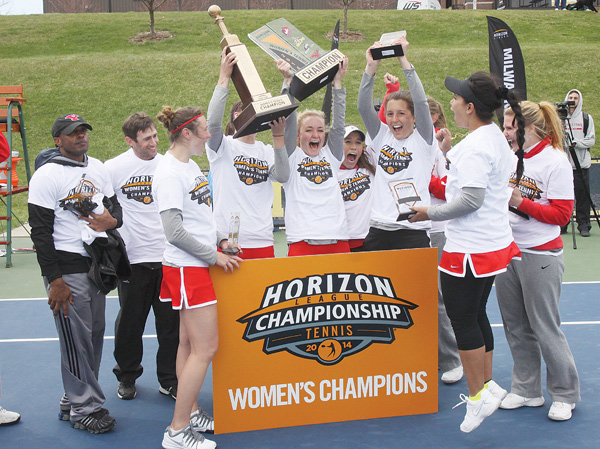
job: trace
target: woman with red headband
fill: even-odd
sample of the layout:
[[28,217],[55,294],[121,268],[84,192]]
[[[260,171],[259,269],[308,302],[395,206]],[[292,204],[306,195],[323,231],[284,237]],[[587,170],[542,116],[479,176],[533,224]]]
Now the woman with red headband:
[[234,139],[232,135],[236,132],[233,122],[242,111],[243,106],[241,101],[234,105],[223,136],[222,120],[229,91],[229,84],[232,72],[237,60],[234,51],[227,54],[225,48],[222,53],[220,76],[208,108],[208,129],[211,135],[207,143],[207,154],[213,179],[214,205],[214,214],[218,230],[223,233],[228,233],[235,216],[239,217],[239,244],[241,248],[240,257],[246,259],[274,257],[272,207],[274,195],[272,181],[284,183],[289,178],[289,168],[283,134],[285,118],[281,118],[271,124],[273,139],[273,147],[256,140],[256,133]]
[[153,182],[153,196],[157,203],[167,242],[163,260],[163,278],[160,296],[161,301],[170,301],[174,309],[180,310],[180,340],[177,357],[178,392],[172,424],[165,430],[162,444],[164,449],[213,449],[217,444],[203,437],[200,432],[214,433],[213,419],[198,407],[197,398],[208,368],[218,348],[216,297],[208,270],[208,265],[218,265],[227,272],[239,267],[240,258],[217,252],[217,242],[227,246],[225,237],[218,235],[212,212],[212,202],[208,181],[190,156],[203,154],[205,143],[210,136],[207,129],[207,123],[199,107],[185,107],[175,110],[165,106],[157,118],[168,130],[171,146],[157,167]]
[[[505,332],[514,361],[511,391],[502,401],[500,409],[543,406],[541,360],[542,356],[546,366],[547,379],[546,385],[553,402],[547,415],[551,420],[562,421],[570,419],[576,403],[580,401],[580,388],[578,374],[573,356],[566,338],[560,327],[559,303],[564,269],[563,248],[560,227],[568,222],[572,213],[574,200],[573,172],[563,148],[563,127],[555,107],[549,102],[536,103],[526,101],[519,103],[525,120],[524,171],[517,189],[514,179],[511,184],[514,188],[509,204],[519,210],[522,215],[510,214],[510,222],[514,238],[522,253],[522,260],[512,260],[507,271],[496,277],[496,290]],[[504,116],[504,134],[516,151],[517,148],[515,116],[513,109],[506,109]]]

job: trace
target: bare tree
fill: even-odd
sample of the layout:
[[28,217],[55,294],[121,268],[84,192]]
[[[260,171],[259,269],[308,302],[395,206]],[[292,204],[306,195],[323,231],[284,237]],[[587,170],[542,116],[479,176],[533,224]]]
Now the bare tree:
[[330,2],[329,2],[331,6],[341,6],[343,10],[343,27],[342,34],[347,34],[348,32],[347,21],[348,23],[347,14],[348,10],[353,3],[357,0],[330,0]]
[[150,18],[150,31],[151,35],[156,35],[155,26],[155,22],[154,15],[155,11],[159,9],[167,0],[140,0],[147,9],[148,9]]

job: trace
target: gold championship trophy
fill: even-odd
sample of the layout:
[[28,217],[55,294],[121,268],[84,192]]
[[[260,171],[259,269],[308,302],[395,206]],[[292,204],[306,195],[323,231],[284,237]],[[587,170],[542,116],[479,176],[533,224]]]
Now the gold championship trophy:
[[232,51],[236,54],[237,62],[233,69],[231,78],[243,104],[242,111],[233,122],[237,132],[232,137],[236,138],[270,129],[269,124],[280,117],[287,117],[299,106],[290,95],[285,94],[274,97],[266,91],[245,45],[241,43],[237,35],[230,34],[225,26],[220,7],[216,5],[211,5],[208,10],[209,15],[214,18],[222,33],[223,37],[220,43],[221,48],[228,47],[227,53]]

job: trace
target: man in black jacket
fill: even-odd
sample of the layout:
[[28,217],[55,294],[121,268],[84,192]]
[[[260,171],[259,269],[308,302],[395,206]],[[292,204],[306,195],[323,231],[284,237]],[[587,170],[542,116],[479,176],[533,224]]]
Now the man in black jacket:
[[[105,296],[88,276],[91,260],[84,247],[84,241],[90,242],[94,237],[122,225],[122,212],[103,164],[99,160],[87,156],[89,144],[88,130],[93,128],[77,114],[67,114],[56,119],[52,128],[52,135],[58,150],[36,171],[31,180],[29,194],[29,220],[32,230],[32,238],[48,295],[48,303],[54,315],[61,348],[61,368],[65,394],[60,402],[59,419],[70,420],[72,427],[95,433],[104,433],[113,428],[115,421],[103,407],[105,398],[98,381],[104,334],[105,311]],[[98,214],[93,212],[103,202],[103,198],[109,199],[111,207]]]

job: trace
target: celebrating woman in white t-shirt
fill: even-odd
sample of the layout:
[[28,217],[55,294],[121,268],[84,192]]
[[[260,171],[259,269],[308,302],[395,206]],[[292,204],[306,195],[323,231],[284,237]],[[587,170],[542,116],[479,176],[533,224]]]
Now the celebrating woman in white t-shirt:
[[[535,103],[526,100],[520,104],[525,121],[524,170],[517,188],[513,189],[510,204],[523,214],[509,214],[513,236],[522,253],[522,260],[512,260],[506,272],[497,276],[495,285],[506,336],[514,360],[511,391],[499,406],[504,409],[541,406],[545,403],[542,391],[541,357],[546,364],[547,388],[553,402],[547,416],[553,420],[562,421],[570,419],[576,402],[580,401],[579,379],[573,356],[566,338],[560,327],[559,301],[564,270],[563,248],[560,227],[568,222],[572,213],[574,200],[572,168],[563,149],[563,127],[554,106],[548,102]],[[515,115],[512,109],[506,109],[504,116],[504,134],[515,150],[517,149]]]
[[160,296],[161,301],[170,301],[174,309],[180,310],[180,340],[177,357],[178,392],[173,419],[170,426],[164,431],[163,448],[210,449],[216,447],[216,443],[203,437],[199,432],[214,432],[214,424],[212,418],[198,407],[197,398],[208,367],[218,348],[216,297],[208,270],[209,265],[219,265],[226,271],[239,267],[240,258],[216,252],[217,242],[227,245],[226,240],[218,235],[212,213],[212,200],[207,180],[190,156],[204,153],[204,144],[210,136],[207,129],[207,123],[199,107],[186,107],[175,110],[165,106],[156,119],[163,123],[169,134],[171,146],[158,165],[154,176],[153,195],[157,203],[167,242],[163,263],[163,278]]
[[517,166],[517,178],[522,172],[523,119],[514,93],[498,85],[488,73],[478,71],[465,80],[447,77],[445,82],[446,88],[455,94],[451,104],[456,124],[469,130],[467,137],[450,149],[450,133],[446,128],[437,133],[442,140],[440,147],[446,154],[449,167],[446,188],[446,204],[412,208],[418,213],[409,221],[432,220],[449,220],[446,229],[446,242],[439,266],[443,298],[455,334],[470,396],[461,395],[461,399],[467,404],[467,413],[460,427],[462,432],[470,432],[480,425],[482,421],[496,411],[507,392],[492,380],[493,335],[486,311],[487,300],[496,274],[504,272],[511,259],[521,255],[513,240],[508,218],[509,182],[514,157],[499,127],[492,122],[496,109],[502,106],[503,100],[508,100],[516,113],[519,131],[517,135],[519,162]]
[[373,85],[380,60],[373,60],[370,49],[381,45],[377,43],[366,51],[366,65],[358,95],[358,108],[377,158],[376,174],[373,185],[372,202],[369,232],[363,243],[363,250],[368,251],[430,247],[428,233],[430,221],[415,223],[406,220],[411,214],[410,205],[430,205],[429,186],[433,165],[438,146],[434,138],[434,129],[424,89],[414,68],[407,59],[406,54],[409,44],[404,35],[397,42],[404,49],[404,55],[398,58],[405,75],[410,91],[403,90],[391,93],[386,97],[384,106],[387,124],[382,123],[373,107]]
[[[326,127],[323,111],[307,110],[300,113],[297,118],[295,112],[288,117],[285,128],[285,142],[289,157],[290,175],[288,181],[283,184],[286,196],[285,221],[287,240],[289,245],[288,256],[340,253],[346,253],[350,251],[348,242],[349,238],[344,206],[337,175],[344,153],[345,89],[342,88],[342,80],[347,70],[348,60],[344,57],[333,80],[333,113],[332,126],[325,144]],[[284,78],[284,89],[291,84],[291,68],[288,62],[278,60],[278,67]]]
[[365,148],[365,135],[360,129],[349,124],[345,127],[344,144],[344,157],[338,172],[338,180],[343,197],[350,240],[349,245],[352,252],[362,251],[363,242],[369,230],[369,213],[372,201],[372,185],[375,174],[374,155],[373,149],[369,146]]
[[244,259],[274,257],[272,208],[274,193],[271,181],[284,182],[288,180],[289,168],[283,133],[286,118],[281,118],[271,124],[273,136],[273,147],[256,140],[256,134],[247,135],[236,139],[232,137],[236,130],[232,122],[242,111],[242,102],[236,103],[232,109],[230,119],[225,129],[226,135],[223,135],[222,123],[226,102],[229,92],[228,88],[233,68],[237,61],[234,51],[227,54],[223,49],[220,76],[208,108],[208,129],[211,135],[207,143],[207,154],[213,179],[214,205],[214,214],[219,232],[226,234],[230,231],[232,217],[239,216],[239,245],[243,251],[238,255]]

